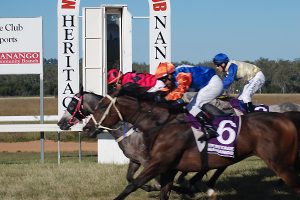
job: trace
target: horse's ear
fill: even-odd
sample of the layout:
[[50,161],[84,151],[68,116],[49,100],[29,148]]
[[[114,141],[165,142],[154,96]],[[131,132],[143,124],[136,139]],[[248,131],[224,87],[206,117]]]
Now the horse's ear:
[[83,86],[84,85],[80,84],[80,90],[79,91],[80,95],[83,95]]

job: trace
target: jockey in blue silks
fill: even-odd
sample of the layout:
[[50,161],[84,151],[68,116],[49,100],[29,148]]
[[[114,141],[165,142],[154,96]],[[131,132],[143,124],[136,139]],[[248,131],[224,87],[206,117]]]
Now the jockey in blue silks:
[[217,68],[219,72],[227,73],[223,80],[224,90],[227,90],[233,82],[238,80],[243,79],[247,82],[238,98],[241,101],[242,107],[246,108],[246,112],[253,112],[254,108],[252,102],[252,98],[255,93],[262,87],[265,82],[265,77],[260,68],[252,64],[240,61],[230,60],[226,54],[220,53],[213,58],[213,61]]
[[211,124],[211,120],[208,118],[207,114],[203,112],[201,108],[204,104],[208,103],[214,99],[222,93],[223,89],[223,85],[222,81],[216,73],[214,69],[209,67],[202,66],[198,66],[182,65],[175,67],[172,63],[164,62],[165,63],[160,63],[156,70],[155,75],[157,79],[161,80],[165,83],[166,87],[162,91],[168,91],[168,95],[164,98],[167,100],[177,100],[183,97],[184,93],[190,90],[197,91],[197,93],[186,107],[189,113],[198,119],[201,124],[205,127],[207,135],[203,135],[199,140],[207,140],[214,137],[219,136],[215,129]]

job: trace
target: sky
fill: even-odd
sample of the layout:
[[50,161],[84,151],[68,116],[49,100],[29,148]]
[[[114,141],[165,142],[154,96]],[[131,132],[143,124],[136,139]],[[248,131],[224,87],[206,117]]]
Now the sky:
[[[188,61],[192,63],[197,63],[207,61],[211,61],[215,54],[222,52],[227,54],[232,59],[254,61],[260,58],[266,58],[272,60],[293,60],[300,57],[300,0],[192,0],[171,0],[171,35],[172,41],[171,48],[172,62]],[[51,58],[57,58],[57,0],[1,0],[0,13],[0,18],[19,17],[34,17],[43,16],[44,57],[48,59]],[[133,19],[133,61],[141,63],[149,63],[148,24],[148,19]],[[98,7],[102,4],[127,4],[129,10],[133,16],[149,16],[148,0],[81,0],[80,7]]]

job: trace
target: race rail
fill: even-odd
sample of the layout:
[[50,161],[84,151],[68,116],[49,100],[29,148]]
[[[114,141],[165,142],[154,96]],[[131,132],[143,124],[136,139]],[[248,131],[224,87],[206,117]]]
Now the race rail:
[[[79,161],[81,161],[81,134],[80,136],[83,126],[83,124],[77,124],[71,127],[71,129],[66,131],[59,128],[57,124],[0,124],[0,132],[11,132],[9,133],[15,132],[13,133],[20,132],[42,132],[40,133],[49,132],[57,132],[58,140],[57,139],[58,149],[58,164],[60,164],[60,157],[61,159],[60,152],[60,133],[63,132],[79,132]],[[41,153],[40,151],[41,157],[41,162],[44,163],[44,138],[40,138],[40,145]]]

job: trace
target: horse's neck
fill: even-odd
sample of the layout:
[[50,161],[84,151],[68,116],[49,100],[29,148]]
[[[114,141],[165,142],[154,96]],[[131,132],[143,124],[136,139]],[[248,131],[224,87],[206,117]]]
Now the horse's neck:
[[101,99],[101,97],[95,94],[91,93],[86,93],[83,98],[84,100],[84,108],[88,114],[92,114],[92,113],[95,109],[98,103]]
[[151,145],[152,141],[153,141],[157,134],[157,130],[165,124],[177,117],[170,114],[169,113],[167,109],[159,107],[151,103],[145,102],[137,104],[126,102],[128,103],[121,103],[119,106],[121,114],[124,119],[124,121],[131,123],[134,127],[136,127],[141,131],[143,132],[145,143],[147,146]]
[[141,163],[142,165],[148,160],[149,156],[149,152],[146,144],[143,137],[143,133],[132,129],[128,128],[126,134],[125,132],[121,130],[117,131],[111,131],[110,133],[115,139],[116,140],[120,138],[122,138],[118,143],[118,144],[120,148],[123,152],[126,157],[133,161]]

